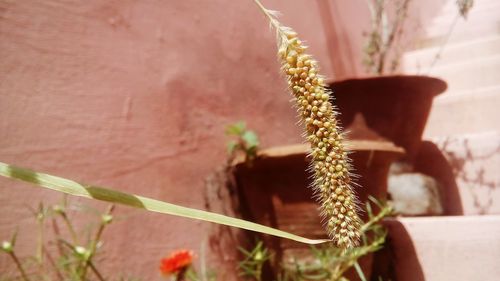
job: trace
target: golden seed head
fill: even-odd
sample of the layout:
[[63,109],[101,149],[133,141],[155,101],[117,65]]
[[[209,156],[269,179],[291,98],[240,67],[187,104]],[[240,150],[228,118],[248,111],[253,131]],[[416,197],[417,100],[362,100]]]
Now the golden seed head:
[[361,221],[356,213],[354,204],[355,200],[354,193],[349,184],[351,182],[349,170],[350,166],[343,160],[348,158],[342,142],[341,131],[335,118],[329,92],[325,88],[325,81],[319,74],[318,63],[305,53],[306,48],[298,38],[297,33],[290,29],[283,26],[269,14],[271,22],[278,32],[279,36],[279,56],[281,60],[283,70],[287,78],[294,97],[306,131],[306,138],[310,143],[312,149],[311,154],[315,176],[314,187],[319,194],[320,208],[326,219],[326,231],[339,248],[348,248],[357,245],[360,236],[359,231]]

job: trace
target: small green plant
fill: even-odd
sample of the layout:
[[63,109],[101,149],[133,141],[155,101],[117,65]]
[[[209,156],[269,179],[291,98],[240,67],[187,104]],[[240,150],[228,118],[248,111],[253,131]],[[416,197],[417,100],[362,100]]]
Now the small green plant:
[[246,128],[246,123],[242,121],[227,126],[226,131],[226,135],[236,138],[230,141],[229,141],[227,145],[229,156],[229,162],[233,161],[237,156],[240,152],[244,155],[246,163],[251,163],[251,161],[255,159],[259,145],[259,138],[255,132]]
[[17,230],[12,236],[12,238],[8,241],[3,241],[1,245],[1,250],[5,253],[9,255],[12,259],[15,265],[21,276],[22,280],[26,281],[29,280],[29,279],[24,268],[16,254],[14,250],[14,249],[16,242],[17,234]]
[[392,208],[379,202],[373,198],[369,199],[378,207],[379,211],[376,215],[372,210],[372,206],[369,201],[366,204],[366,209],[368,216],[368,221],[362,225],[360,230],[361,234],[361,245],[357,247],[344,250],[327,245],[318,247],[311,247],[311,253],[314,260],[304,262],[296,259],[291,263],[283,265],[283,272],[279,281],[303,281],[312,280],[335,281],[344,281],[348,280],[345,274],[350,268],[354,268],[360,279],[364,281],[367,280],[358,262],[360,258],[381,249],[384,245],[387,233],[385,229],[380,223],[381,220],[392,213]]
[[[89,231],[86,238],[78,235],[68,211],[67,201],[64,197],[62,203],[47,207],[40,203],[37,209],[32,211],[37,223],[37,242],[35,252],[32,256],[21,258],[17,255],[15,250],[17,231],[9,241],[4,241],[1,248],[3,252],[9,255],[16,267],[19,277],[15,274],[2,276],[3,280],[21,280],[25,281],[40,280],[53,281],[51,280],[78,281],[97,280],[102,281],[107,280],[98,269],[98,261],[96,257],[102,245],[101,237],[105,229],[113,220],[112,212],[114,208],[112,204],[105,212],[100,214],[96,228],[88,227]],[[46,233],[46,227],[49,221],[52,228],[52,233]],[[114,280],[124,281],[137,279],[127,279],[122,277]],[[69,238],[63,237],[62,232],[68,232]],[[60,224],[64,225],[63,229]],[[50,239],[47,237],[55,237]]]
[[258,241],[255,247],[250,251],[248,251],[240,247],[239,250],[244,255],[244,259],[239,263],[240,276],[243,276],[254,280],[261,281],[262,279],[262,270],[265,263],[270,260],[271,256],[267,248],[264,247],[262,241]]
[[[346,281],[350,280],[344,275],[349,269],[354,268],[360,279],[366,281],[367,279],[363,272],[359,263],[359,259],[382,248],[385,242],[387,232],[380,222],[384,218],[392,214],[392,207],[381,203],[374,198],[370,198],[371,203],[366,202],[366,210],[368,217],[367,222],[362,225],[360,229],[361,235],[361,245],[357,247],[346,249],[337,248],[332,243],[317,247],[311,246],[310,253],[306,258],[301,258],[293,257],[281,264],[277,278],[278,281],[307,281],[311,280],[328,281]],[[268,260],[271,255],[260,241],[252,251],[241,250],[245,254],[245,258],[240,264],[240,270],[242,275],[258,281],[262,280],[262,266]],[[372,208],[372,204],[376,205],[379,212],[375,213]]]

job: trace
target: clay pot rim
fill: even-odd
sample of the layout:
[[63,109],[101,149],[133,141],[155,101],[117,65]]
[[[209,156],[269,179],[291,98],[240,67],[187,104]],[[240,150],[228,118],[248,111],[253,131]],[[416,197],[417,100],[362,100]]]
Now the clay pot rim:
[[[403,156],[405,152],[404,148],[395,145],[391,142],[387,141],[373,140],[349,140],[346,145],[348,149],[355,152],[358,151],[369,151],[390,153],[399,156]],[[269,159],[284,158],[294,156],[308,155],[310,148],[308,144],[293,144],[291,145],[275,146],[258,151],[257,155],[257,159]],[[235,166],[245,163],[243,157],[238,157],[232,164]]]
[[404,82],[409,83],[430,85],[430,89],[434,91],[426,92],[434,96],[438,95],[444,92],[448,88],[447,83],[443,80],[439,78],[425,75],[384,75],[382,76],[374,76],[358,77],[350,78],[339,80],[333,80],[326,81],[330,88],[340,85],[356,83],[398,83]]

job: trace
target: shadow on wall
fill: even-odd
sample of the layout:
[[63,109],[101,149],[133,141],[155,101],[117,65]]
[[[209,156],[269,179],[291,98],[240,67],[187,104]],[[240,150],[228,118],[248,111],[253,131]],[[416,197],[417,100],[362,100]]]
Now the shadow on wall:
[[[500,154],[500,144],[488,148],[486,152],[482,149],[474,148],[474,145],[469,138],[455,138],[447,137],[440,145],[440,149],[444,154],[452,169],[453,177],[462,184],[468,186],[468,190],[473,202],[473,207],[476,213],[480,215],[490,214],[495,212],[495,199],[498,198],[494,194],[499,187],[498,182],[494,177],[496,173],[494,166],[495,160]],[[493,165],[493,171],[491,168]]]

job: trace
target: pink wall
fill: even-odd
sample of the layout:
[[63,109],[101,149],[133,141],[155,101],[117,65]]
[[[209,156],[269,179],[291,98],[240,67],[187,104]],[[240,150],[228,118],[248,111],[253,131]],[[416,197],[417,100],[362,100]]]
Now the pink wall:
[[[0,1],[0,157],[2,161],[82,181],[116,188],[192,207],[203,208],[204,178],[226,159],[224,128],[227,124],[243,119],[260,134],[263,146],[300,142],[300,130],[295,124],[295,112],[290,106],[285,84],[278,74],[279,66],[275,58],[274,33],[270,32],[266,20],[251,1],[52,1]],[[198,251],[209,227],[206,223],[119,208],[116,215],[128,215],[105,234],[106,275],[114,268],[151,280],[159,280],[157,268],[160,257],[177,248],[187,248]],[[31,246],[33,223],[27,206],[35,206],[39,201],[56,202],[61,195],[48,191],[39,191],[28,185],[0,179],[0,239],[7,239],[19,224],[19,246]],[[235,264],[219,256],[211,255],[209,266],[215,268],[222,263],[233,269]],[[0,258],[0,269],[10,268],[11,262],[3,254]],[[221,276],[225,269],[218,268]]]
[[[274,33],[269,30],[267,21],[251,1],[88,1],[6,1],[0,1],[0,135],[0,161],[11,163],[82,181],[111,187],[197,208],[204,208],[204,178],[226,159],[224,128],[227,124],[243,119],[258,132],[264,147],[301,142],[300,129],[295,124],[295,112],[290,106],[285,84],[278,73],[279,66],[275,57]],[[124,216],[105,234],[107,274],[118,268],[148,280],[158,279],[157,265],[160,257],[175,248],[188,248],[197,251],[210,234],[208,224],[122,208],[118,208],[117,216]],[[35,206],[39,201],[56,202],[61,198],[57,193],[36,190],[28,185],[0,179],[0,212],[7,215],[0,216],[0,239],[7,239],[18,224],[20,232],[19,246],[24,254],[33,246],[34,225],[27,206]],[[330,36],[319,13],[324,8],[322,2],[297,1],[291,6],[287,0],[264,1],[269,8],[281,10],[283,22],[294,27],[311,47],[310,51],[320,60],[325,75],[333,77],[333,66],[330,60]],[[222,273],[235,269],[234,257],[209,253],[209,266],[228,265],[218,269]],[[10,261],[0,255],[0,268],[9,268]],[[71,200],[103,208],[105,204],[95,204],[87,200]]]
[[[243,119],[260,134],[263,147],[301,142],[300,129],[295,124],[295,112],[290,106],[285,84],[279,74],[275,54],[274,33],[270,31],[266,20],[251,1],[214,0],[210,1],[134,1],[130,0],[100,1],[24,1],[0,0],[0,160],[70,178],[111,187],[197,208],[204,208],[204,178],[226,159],[224,128],[227,124]],[[283,13],[283,22],[294,27],[311,47],[311,51],[320,61],[325,74],[331,78],[341,79],[365,74],[361,63],[362,31],[366,29],[368,12],[363,0],[343,1],[307,1],[270,0],[263,3]],[[117,215],[124,217],[105,234],[106,275],[118,269],[141,277],[145,280],[159,280],[157,269],[159,258],[171,250],[179,248],[198,250],[209,234],[209,224],[118,207]],[[33,222],[26,205],[34,206],[40,201],[57,202],[61,195],[47,191],[39,191],[27,185],[0,178],[0,239],[7,239],[16,226],[20,226],[19,244],[26,250],[32,243]],[[234,257],[209,252],[209,267],[217,268],[220,275],[235,268]],[[11,264],[4,256],[0,256],[0,271]],[[429,16],[420,7],[415,17],[427,20]],[[335,27],[327,26],[329,15],[334,22]],[[103,209],[105,204],[91,204]],[[72,200],[89,204],[88,200]]]

